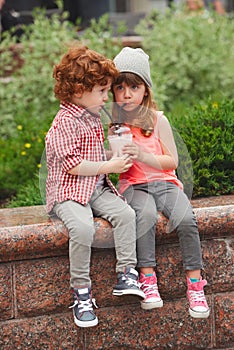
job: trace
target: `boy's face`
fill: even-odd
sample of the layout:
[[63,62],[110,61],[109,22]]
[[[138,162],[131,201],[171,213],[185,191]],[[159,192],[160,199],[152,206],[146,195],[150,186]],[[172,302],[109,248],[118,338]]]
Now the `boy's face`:
[[83,94],[78,94],[74,95],[72,102],[76,104],[77,105],[81,106],[86,109],[95,114],[99,113],[102,107],[108,99],[108,92],[110,91],[111,85],[111,81],[106,85],[102,86],[98,85],[95,85],[92,90],[93,91],[84,91]]

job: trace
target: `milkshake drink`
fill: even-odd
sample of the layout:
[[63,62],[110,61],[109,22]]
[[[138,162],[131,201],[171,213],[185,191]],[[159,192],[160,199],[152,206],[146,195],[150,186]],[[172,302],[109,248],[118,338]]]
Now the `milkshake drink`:
[[116,131],[114,135],[109,135],[108,138],[109,143],[113,154],[117,154],[117,156],[122,156],[122,148],[127,144],[131,144],[132,142],[132,134],[130,133],[130,129],[126,127],[122,127]]

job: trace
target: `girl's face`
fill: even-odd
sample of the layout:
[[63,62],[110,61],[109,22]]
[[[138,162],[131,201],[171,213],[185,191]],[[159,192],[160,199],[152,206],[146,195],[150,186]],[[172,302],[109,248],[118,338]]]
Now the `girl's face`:
[[144,96],[146,96],[146,90],[145,85],[144,83],[140,84],[131,84],[129,85],[124,82],[120,83],[113,86],[113,91],[116,103],[117,102],[120,106],[124,105],[123,109],[127,111],[131,111],[133,110],[142,103]]

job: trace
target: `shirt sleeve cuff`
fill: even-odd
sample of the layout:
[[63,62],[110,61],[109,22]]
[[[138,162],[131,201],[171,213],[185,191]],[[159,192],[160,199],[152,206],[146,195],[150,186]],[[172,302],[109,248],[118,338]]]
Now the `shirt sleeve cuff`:
[[83,158],[79,157],[75,156],[77,157],[68,157],[62,162],[62,166],[65,171],[67,172],[73,168],[78,165],[82,162]]

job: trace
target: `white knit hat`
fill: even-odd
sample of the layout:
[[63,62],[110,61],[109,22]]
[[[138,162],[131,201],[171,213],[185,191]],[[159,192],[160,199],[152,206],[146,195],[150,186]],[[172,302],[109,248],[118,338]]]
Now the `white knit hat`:
[[114,59],[114,62],[116,67],[121,73],[124,72],[128,72],[133,73],[141,77],[146,84],[150,87],[152,87],[152,83],[150,75],[149,56],[140,48],[136,48],[124,47],[120,52]]

